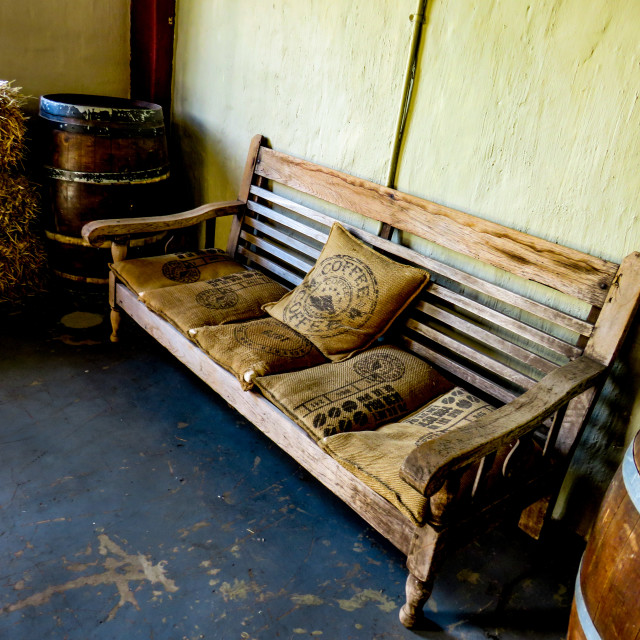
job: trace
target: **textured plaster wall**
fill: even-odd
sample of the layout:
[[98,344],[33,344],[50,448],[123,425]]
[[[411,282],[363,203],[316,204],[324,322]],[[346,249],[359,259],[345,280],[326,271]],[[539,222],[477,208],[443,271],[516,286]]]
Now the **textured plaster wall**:
[[[415,0],[360,0],[328,2],[324,0],[257,2],[253,0],[180,0],[178,5],[174,97],[174,130],[182,151],[195,201],[235,197],[251,137],[258,132],[268,136],[275,148],[384,183],[388,169],[412,26],[409,16],[414,11]],[[226,227],[218,224],[218,242]]]
[[[637,173],[640,156],[640,4],[635,0],[609,0],[590,3],[579,0],[501,1],[430,1],[408,131],[399,164],[398,188],[617,262],[640,245],[640,180]],[[618,462],[623,448],[640,425],[640,403],[632,400],[638,397],[640,346],[636,338],[623,355],[625,366],[617,369],[583,439],[565,489],[583,497],[573,503],[582,508],[593,490],[596,498]]]
[[129,90],[129,12],[130,0],[29,0],[20,2],[16,0],[0,0],[0,79],[14,80],[16,86],[22,87],[24,93],[34,97],[30,108],[37,109],[37,98],[42,94],[58,92],[89,93],[127,97]]
[[[398,188],[617,262],[640,245],[640,181],[637,168],[640,157],[640,4],[635,0],[538,0],[429,0],[418,71],[398,173]],[[276,148],[383,183],[386,179],[412,27],[409,16],[417,10],[417,1],[348,0],[320,1],[179,0],[175,76],[174,130],[195,202],[235,197],[250,136],[259,132],[268,136]],[[579,496],[577,510],[596,504],[627,442],[640,425],[640,401],[634,404],[640,377],[640,343],[634,336],[583,441],[566,490]],[[221,243],[225,230],[219,227],[217,241]]]

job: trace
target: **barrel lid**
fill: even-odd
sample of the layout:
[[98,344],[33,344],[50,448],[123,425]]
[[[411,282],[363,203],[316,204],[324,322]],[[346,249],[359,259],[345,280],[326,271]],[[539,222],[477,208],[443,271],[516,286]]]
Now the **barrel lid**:
[[40,101],[40,116],[50,119],[69,118],[88,121],[104,121],[128,123],[163,123],[162,106],[147,102],[107,96],[83,94],[50,94],[41,96]]

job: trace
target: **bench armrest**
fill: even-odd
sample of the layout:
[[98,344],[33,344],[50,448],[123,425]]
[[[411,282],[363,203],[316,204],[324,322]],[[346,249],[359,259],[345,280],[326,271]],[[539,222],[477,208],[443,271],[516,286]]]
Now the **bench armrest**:
[[516,440],[537,427],[548,417],[575,397],[599,382],[607,372],[607,367],[592,359],[582,356],[547,375],[530,389],[506,405],[469,424],[421,444],[408,455],[401,468],[400,474],[403,479],[425,496],[433,495],[442,485],[447,475],[452,471],[481,458],[508,442]]
[[179,213],[169,215],[123,219],[95,220],[84,225],[82,229],[82,237],[93,246],[98,245],[110,238],[130,234],[158,232],[188,227],[213,218],[240,213],[245,205],[243,201],[238,200],[206,204],[194,209]]

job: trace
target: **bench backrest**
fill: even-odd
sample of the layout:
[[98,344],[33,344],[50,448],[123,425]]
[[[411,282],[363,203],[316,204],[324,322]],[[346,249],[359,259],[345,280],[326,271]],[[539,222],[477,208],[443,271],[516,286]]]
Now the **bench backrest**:
[[[247,203],[245,214],[235,219],[227,248],[232,255],[295,287],[314,264],[335,218],[325,212],[332,208],[360,214],[381,223],[377,235],[343,223],[353,234],[394,259],[426,268],[432,276],[428,287],[393,330],[404,346],[461,380],[465,385],[502,402],[510,401],[548,373],[584,353],[609,366],[618,350],[637,307],[640,276],[638,254],[632,254],[620,265],[507,228],[507,227],[269,149],[260,135],[253,139],[239,198]],[[563,453],[569,453],[597,395],[592,391],[573,401],[549,435],[549,442]],[[420,253],[410,248],[419,243]],[[619,289],[623,272],[625,287]]]

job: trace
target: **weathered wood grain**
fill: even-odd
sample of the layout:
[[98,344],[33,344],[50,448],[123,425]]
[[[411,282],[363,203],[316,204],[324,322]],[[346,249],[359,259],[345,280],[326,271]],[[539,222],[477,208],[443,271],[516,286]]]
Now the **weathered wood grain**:
[[608,365],[615,359],[622,345],[640,303],[640,253],[634,252],[625,258],[621,264],[611,288],[607,294],[606,301],[595,325],[593,334],[586,347],[584,353],[590,357]]
[[171,215],[155,216],[139,218],[104,220],[96,220],[85,225],[82,230],[82,237],[89,243],[93,245],[99,245],[108,238],[132,234],[156,232],[189,227],[216,217],[242,213],[246,207],[243,202],[237,200],[233,201],[206,204],[191,210]]
[[450,208],[393,190],[347,174],[327,168],[262,147],[256,165],[257,174],[303,192],[432,241],[527,279],[539,282],[589,303],[602,306],[618,265],[584,253],[534,237]]

